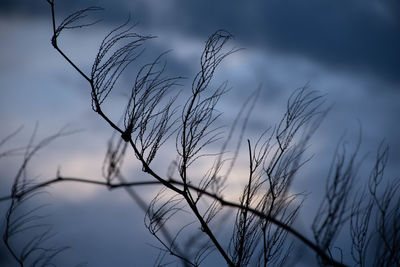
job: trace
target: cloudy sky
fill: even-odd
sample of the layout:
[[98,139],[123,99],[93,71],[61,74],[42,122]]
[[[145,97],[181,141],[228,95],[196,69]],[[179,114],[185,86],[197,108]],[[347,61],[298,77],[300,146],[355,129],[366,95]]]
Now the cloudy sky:
[[[248,137],[253,137],[278,121],[284,109],[286,100],[293,90],[306,85],[326,96],[327,105],[333,107],[310,144],[309,153],[315,155],[294,187],[295,191],[309,193],[303,216],[299,218],[298,226],[310,235],[308,216],[317,208],[313,203],[321,198],[326,173],[336,144],[343,133],[351,148],[357,139],[360,126],[362,130],[362,143],[361,156],[367,155],[363,165],[367,173],[374,160],[372,155],[383,138],[391,148],[387,173],[389,177],[398,178],[400,155],[400,51],[400,3],[394,0],[378,1],[284,1],[226,1],[140,0],[90,1],[56,1],[56,12],[59,19],[78,9],[96,5],[104,7],[104,11],[93,16],[103,20],[93,27],[67,32],[60,40],[60,45],[83,70],[89,72],[100,41],[109,30],[125,21],[129,14],[138,25],[135,29],[140,33],[158,36],[147,45],[143,58],[144,62],[153,59],[160,53],[168,50],[168,73],[186,77],[181,88],[184,93],[190,89],[191,80],[199,69],[199,61],[204,43],[208,36],[219,29],[229,30],[235,37],[231,45],[244,49],[230,56],[222,65],[215,78],[215,84],[228,80],[232,89],[220,103],[224,122],[229,123],[243,100],[261,84],[262,90],[247,131]],[[65,175],[97,179],[101,179],[101,169],[107,142],[113,131],[91,110],[89,86],[61,57],[51,46],[51,22],[49,6],[45,0],[3,0],[0,4],[0,139],[22,126],[23,130],[2,149],[24,146],[38,124],[37,140],[54,133],[67,125],[69,130],[80,130],[76,134],[62,138],[43,150],[34,160],[29,170],[32,175],[42,179],[54,177],[58,168]],[[55,240],[72,248],[59,258],[65,267],[85,261],[90,266],[145,266],[151,264],[158,251],[151,246],[157,244],[143,227],[144,214],[124,191],[109,192],[101,188],[74,184],[53,185],[44,201],[52,203],[46,212],[52,215],[48,218],[58,233]],[[19,157],[9,157],[0,162],[0,194],[7,194],[20,161]],[[131,75],[121,77],[120,87],[106,110],[117,117],[125,96],[124,85],[129,85]],[[126,175],[134,179],[146,179],[132,156],[125,164]],[[4,247],[0,245],[0,262],[2,266],[10,259]],[[141,195],[147,202],[156,189],[140,189]],[[169,162],[161,161],[156,164],[160,173],[166,173]],[[233,193],[242,181],[236,179],[230,184]],[[176,152],[166,150],[163,156],[173,160]],[[215,257],[208,264],[218,266],[219,257]],[[1,203],[2,215],[8,203]],[[359,175],[360,185],[365,176]]]

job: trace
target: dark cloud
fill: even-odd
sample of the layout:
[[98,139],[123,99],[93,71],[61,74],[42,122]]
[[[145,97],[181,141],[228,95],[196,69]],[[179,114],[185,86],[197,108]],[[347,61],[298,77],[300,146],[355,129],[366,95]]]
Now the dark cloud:
[[[369,5],[359,1],[349,1],[345,3],[320,1],[309,1],[305,4],[299,1],[258,1],[244,4],[237,1],[229,4],[222,1],[216,3],[212,1],[186,2],[179,5],[178,18],[187,32],[209,32],[214,27],[226,28],[234,32],[240,40],[251,45],[266,46],[282,53],[292,53],[308,57],[321,63],[350,71],[364,71],[396,82],[400,82],[400,55],[398,47],[400,47],[399,22],[398,17],[392,16],[388,13],[378,12],[377,7]],[[399,8],[395,4],[394,8]]]
[[[294,54],[306,57],[325,65],[346,71],[363,72],[398,84],[400,80],[400,35],[399,4],[395,1],[389,1],[385,3],[366,3],[356,0],[342,2],[310,0],[306,3],[299,1],[253,1],[244,3],[240,1],[171,1],[167,3],[160,3],[152,1],[111,1],[59,1],[57,5],[60,12],[81,8],[85,5],[100,5],[106,8],[106,20],[113,21],[121,21],[130,12],[142,26],[159,30],[183,32],[203,39],[218,28],[226,29],[235,34],[245,47],[254,46],[265,47],[281,53]],[[47,14],[46,1],[15,1],[7,0],[2,2],[2,12],[24,12],[28,14]]]

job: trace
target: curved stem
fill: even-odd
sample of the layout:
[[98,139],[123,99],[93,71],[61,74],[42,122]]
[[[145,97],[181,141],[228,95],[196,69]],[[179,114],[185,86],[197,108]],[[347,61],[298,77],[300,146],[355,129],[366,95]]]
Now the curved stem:
[[[258,210],[241,204],[225,200],[219,196],[187,183],[187,187],[211,198],[218,201],[221,205],[234,208],[246,210],[261,218],[265,219],[277,226],[292,234],[315,252],[328,264],[339,267],[345,267],[346,265],[334,260],[310,240],[306,237],[296,230],[273,217],[269,216]],[[162,179],[159,181],[144,181],[120,183],[113,184],[103,181],[99,181],[81,178],[57,176],[57,177],[31,187],[20,193],[12,196],[6,196],[0,197],[0,202],[21,197],[38,189],[61,182],[78,182],[96,185],[105,186],[110,189],[115,189],[134,186],[159,185],[164,185],[164,182],[170,185],[168,188],[177,188],[172,185],[184,186],[184,183],[180,181],[172,179],[166,180]]]

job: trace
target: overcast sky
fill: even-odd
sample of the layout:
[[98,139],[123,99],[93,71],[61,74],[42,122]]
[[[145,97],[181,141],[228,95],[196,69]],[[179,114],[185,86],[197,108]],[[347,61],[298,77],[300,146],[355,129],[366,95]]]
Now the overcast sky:
[[[400,2],[395,0],[365,2],[360,0],[338,1],[267,1],[205,0],[201,1],[167,0],[63,1],[56,1],[56,12],[59,20],[75,10],[89,6],[103,6],[105,10],[93,16],[103,20],[93,27],[67,32],[59,41],[60,45],[85,71],[89,71],[100,41],[109,30],[125,21],[129,14],[138,25],[135,29],[140,33],[159,37],[150,41],[144,54],[144,61],[153,59],[161,52],[171,50],[168,55],[168,74],[187,77],[182,86],[183,93],[190,89],[191,80],[199,69],[201,51],[208,36],[219,29],[227,30],[236,36],[231,45],[244,49],[234,54],[223,63],[215,78],[215,85],[226,80],[232,89],[220,103],[219,110],[223,111],[223,121],[230,122],[244,98],[261,84],[262,90],[247,131],[248,136],[253,137],[278,121],[285,107],[286,99],[294,89],[306,85],[326,96],[327,105],[332,105],[332,109],[310,144],[309,154],[316,154],[294,186],[294,190],[310,192],[303,214],[299,219],[298,226],[310,235],[308,214],[315,212],[315,201],[320,199],[324,188],[324,179],[336,144],[344,133],[351,149],[358,137],[359,124],[362,130],[362,142],[361,157],[369,153],[363,164],[366,173],[373,163],[373,155],[383,138],[390,147],[390,157],[387,174],[394,179],[399,177],[400,147]],[[67,125],[69,130],[84,130],[71,136],[62,138],[41,152],[30,167],[30,172],[41,179],[52,178],[59,167],[64,175],[101,179],[101,168],[108,139],[113,131],[91,110],[89,86],[51,47],[50,11],[46,0],[1,0],[0,7],[0,139],[23,125],[22,131],[7,144],[9,148],[26,144],[37,122],[38,127],[37,139],[50,135]],[[157,255],[157,250],[150,246],[157,244],[146,231],[143,225],[144,214],[124,191],[109,192],[100,188],[73,184],[52,186],[46,201],[53,203],[48,212],[58,234],[55,239],[72,247],[61,259],[62,267],[88,261],[88,266],[147,266],[153,262],[148,259]],[[7,195],[20,158],[12,157],[0,161],[0,194]],[[122,76],[121,86],[108,109],[117,119],[124,94],[132,76]],[[132,156],[126,163],[127,175],[133,179],[145,178]],[[0,265],[7,266],[8,257],[4,247],[0,246]],[[156,189],[140,189],[145,200],[150,200]],[[165,173],[169,163],[164,160],[156,164],[161,173]],[[176,153],[168,149],[163,155],[173,161]],[[217,256],[206,266],[219,265]],[[240,181],[234,180],[231,185],[233,189]],[[1,212],[5,211],[6,203],[1,203]],[[360,175],[360,185],[365,176]]]

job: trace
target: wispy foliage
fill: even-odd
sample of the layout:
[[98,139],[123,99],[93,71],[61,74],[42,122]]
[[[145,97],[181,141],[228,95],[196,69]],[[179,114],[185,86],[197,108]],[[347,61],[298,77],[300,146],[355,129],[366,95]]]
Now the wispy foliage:
[[[29,204],[34,198],[43,193],[40,189],[33,191],[28,189],[35,185],[35,181],[29,178],[27,171],[28,165],[34,156],[44,147],[61,136],[68,133],[63,131],[48,137],[35,144],[36,128],[29,142],[25,149],[22,162],[15,176],[11,191],[11,200],[6,214],[5,227],[3,235],[3,240],[6,247],[16,262],[21,266],[51,266],[54,259],[59,254],[68,248],[67,246],[53,246],[50,242],[54,235],[51,225],[46,224],[47,215],[41,214],[47,205],[44,204],[33,207]],[[21,238],[27,239],[23,247],[15,241]],[[11,138],[7,137],[0,142],[3,144]]]
[[[10,207],[6,216],[6,227],[3,239],[10,253],[21,266],[29,262],[47,267],[53,259],[66,248],[43,247],[50,237],[50,228],[41,221],[46,218],[36,214],[42,206],[18,214],[19,207],[49,185],[68,181],[104,186],[110,189],[124,188],[129,195],[145,212],[145,227],[158,243],[159,254],[154,265],[161,266],[176,264],[171,255],[184,266],[198,266],[205,263],[212,253],[219,255],[228,266],[286,266],[293,255],[298,241],[316,253],[319,264],[325,266],[347,266],[341,257],[333,256],[332,249],[337,247],[336,240],[344,226],[349,226],[352,245],[349,253],[357,266],[400,266],[400,183],[398,179],[384,183],[384,170],[387,163],[388,149],[382,145],[378,150],[375,165],[371,172],[368,185],[363,190],[353,191],[360,164],[357,159],[361,143],[360,139],[352,153],[348,153],[343,142],[339,143],[327,177],[325,194],[312,225],[314,241],[295,229],[294,224],[305,199],[304,193],[292,191],[291,185],[310,158],[304,156],[314,133],[329,110],[322,95],[306,86],[297,90],[289,97],[283,117],[276,125],[262,132],[256,140],[247,139],[247,149],[242,149],[247,127],[260,90],[259,88],[245,100],[228,130],[217,123],[222,114],[217,107],[221,98],[228,90],[227,81],[216,86],[213,81],[219,66],[225,58],[238,50],[227,43],[234,37],[228,32],[220,29],[208,37],[200,57],[200,69],[187,89],[188,95],[181,105],[177,103],[181,93],[174,91],[176,87],[186,88],[181,77],[167,75],[166,53],[162,53],[149,63],[140,66],[137,59],[144,53],[144,44],[154,37],[135,33],[135,25],[131,26],[130,19],[107,34],[101,42],[90,72],[88,75],[59,48],[58,40],[62,31],[90,26],[98,22],[85,22],[88,14],[102,8],[92,7],[75,12],[58,24],[56,22],[55,1],[48,0],[51,10],[53,30],[52,45],[60,54],[89,84],[92,108],[115,132],[108,146],[103,166],[104,181],[62,176],[59,172],[55,178],[36,184],[26,174],[28,162],[40,149],[65,132],[60,132],[34,145],[33,138],[26,148],[21,166],[16,176],[9,196],[1,197],[0,201],[10,201]],[[111,102],[111,96],[124,72],[134,63],[137,70],[129,89],[123,114],[120,121],[116,121],[102,109],[107,100]],[[240,152],[247,156],[247,174],[240,177],[244,184],[237,202],[224,200],[223,196],[225,187],[230,184]],[[142,181],[129,181],[122,173],[123,162],[128,155],[139,163],[149,179]],[[161,189],[148,204],[132,187],[158,185]],[[30,231],[37,234],[21,249],[13,246],[12,237]],[[160,151],[169,139],[174,139],[176,149],[168,159],[162,158]],[[159,173],[153,162],[167,160],[171,162],[167,175]],[[21,153],[21,148],[0,153],[1,156]],[[202,169],[194,168],[201,159],[206,159]],[[228,228],[233,228],[229,237],[223,236]],[[230,217],[230,207],[236,210],[236,216]],[[0,148],[9,138],[0,142]],[[371,250],[377,251],[372,257]]]

